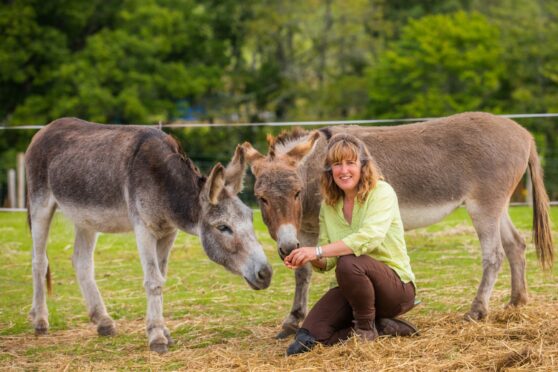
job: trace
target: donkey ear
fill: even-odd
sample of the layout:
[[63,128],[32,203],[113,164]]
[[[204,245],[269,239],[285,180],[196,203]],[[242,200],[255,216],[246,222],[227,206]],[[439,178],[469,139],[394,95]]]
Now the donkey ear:
[[265,157],[257,150],[248,142],[244,142],[241,146],[244,150],[244,156],[249,165],[256,161],[261,159]]
[[247,163],[251,166],[251,170],[253,174],[257,176],[258,172],[258,168],[255,164],[266,157],[263,155],[257,150],[248,142],[244,142],[241,147],[243,148],[244,152],[244,157]]
[[214,205],[218,204],[219,197],[224,188],[225,184],[224,173],[224,168],[221,163],[217,163],[213,168],[210,173],[207,180],[201,195],[211,204]]
[[318,131],[314,131],[310,133],[306,142],[299,144],[290,150],[286,155],[296,161],[297,163],[303,160],[305,156],[309,154],[312,150],[320,135]]
[[232,159],[227,166],[224,173],[224,177],[226,185],[232,186],[232,190],[236,195],[242,190],[246,163],[244,155],[245,151],[243,147],[238,144]]

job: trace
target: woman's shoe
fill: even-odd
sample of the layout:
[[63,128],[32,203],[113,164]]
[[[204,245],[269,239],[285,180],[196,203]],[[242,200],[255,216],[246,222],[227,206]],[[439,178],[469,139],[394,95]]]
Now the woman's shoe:
[[370,320],[355,320],[353,330],[354,335],[362,341],[373,341],[378,338],[379,335],[375,325],[375,322]]
[[379,335],[398,336],[408,336],[419,335],[419,332],[415,325],[407,321],[401,319],[393,318],[379,318],[375,321],[378,331]]
[[354,331],[355,336],[356,336],[362,341],[373,341],[378,338],[379,334],[375,328],[369,329],[368,330],[359,328],[355,328]]
[[316,341],[314,337],[309,333],[309,331],[303,328],[299,328],[297,332],[294,341],[289,346],[287,350],[287,356],[303,353],[309,351],[316,345]]

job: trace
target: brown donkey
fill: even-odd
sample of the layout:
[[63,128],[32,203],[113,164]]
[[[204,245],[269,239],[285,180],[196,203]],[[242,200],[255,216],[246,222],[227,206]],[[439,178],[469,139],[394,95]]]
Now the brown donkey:
[[[394,188],[398,196],[402,218],[407,230],[430,225],[437,222],[464,203],[471,217],[481,245],[483,274],[476,296],[466,317],[470,319],[482,319],[487,315],[489,298],[504,256],[509,259],[511,270],[511,305],[521,305],[527,301],[525,270],[525,242],[514,226],[508,214],[509,198],[528,167],[533,183],[534,225],[534,239],[537,253],[543,268],[551,268],[553,260],[553,249],[548,212],[548,197],[543,183],[542,172],[532,136],[514,121],[485,113],[465,113],[417,124],[384,127],[336,126],[309,132],[298,129],[274,138],[269,136],[269,153],[263,156],[248,143],[243,144],[247,159],[256,178],[254,191],[259,200],[264,220],[272,237],[277,241],[279,254],[283,258],[299,245],[310,246],[317,244],[319,207],[320,203],[319,180],[323,169],[326,143],[332,135],[342,132],[350,133],[363,140],[378,164],[385,178]],[[285,337],[295,331],[307,310],[307,294],[311,270],[309,266],[296,270],[296,288],[294,302],[290,313],[283,323],[283,330],[277,337]]]
[[147,296],[147,333],[151,351],[166,352],[172,340],[163,320],[162,291],[166,276],[169,253],[179,229],[199,236],[208,257],[236,274],[242,275],[253,289],[263,289],[269,286],[272,274],[271,268],[253,230],[252,211],[240,201],[237,195],[241,191],[245,169],[244,150],[239,146],[226,170],[221,164],[215,165],[208,178],[204,177],[180,149],[175,140],[159,130],[138,126],[99,125],[72,118],[62,118],[51,123],[36,134],[26,153],[26,168],[28,181],[29,217],[33,241],[33,303],[30,315],[37,334],[47,333],[48,315],[45,292],[45,277],[50,290],[50,279],[46,249],[49,228],[55,209],[59,208],[75,225],[75,242],[72,260],[91,320],[96,323],[99,335],[111,335],[115,333],[114,321],[108,314],[94,279],[93,253],[98,232],[119,232],[134,230],[144,274],[144,285]]

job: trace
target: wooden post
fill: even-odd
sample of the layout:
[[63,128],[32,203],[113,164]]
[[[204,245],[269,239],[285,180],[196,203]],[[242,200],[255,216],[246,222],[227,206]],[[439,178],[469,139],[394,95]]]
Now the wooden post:
[[9,169],[8,172],[8,208],[15,208],[16,206],[16,173],[14,169]]
[[17,208],[25,208],[25,189],[26,191],[25,184],[25,159],[23,153],[18,153],[17,156]]

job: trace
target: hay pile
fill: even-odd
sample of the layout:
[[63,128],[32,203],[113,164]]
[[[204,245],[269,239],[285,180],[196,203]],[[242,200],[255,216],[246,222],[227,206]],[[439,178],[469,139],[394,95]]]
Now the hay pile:
[[[9,336],[0,336],[0,369],[79,370],[151,369],[156,370],[244,370],[249,371],[294,370],[317,371],[351,370],[358,371],[400,370],[437,371],[472,370],[558,370],[558,302],[545,303],[545,298],[533,298],[530,304],[520,309],[493,309],[487,321],[478,322],[464,322],[461,314],[446,314],[434,313],[430,315],[409,314],[406,318],[417,324],[422,333],[419,337],[403,338],[384,338],[372,343],[362,343],[355,339],[334,347],[318,347],[312,352],[288,358],[283,355],[290,340],[278,341],[273,338],[278,326],[259,326],[252,329],[249,336],[227,339],[223,343],[198,349],[193,341],[186,343],[178,342],[169,353],[162,356],[146,351],[143,321],[118,322],[119,333],[133,336],[131,341],[123,343],[117,335],[111,343],[99,341],[92,326],[52,334],[38,338],[31,335]],[[168,321],[171,331],[184,321]],[[83,346],[84,352],[76,351],[76,343]]]

